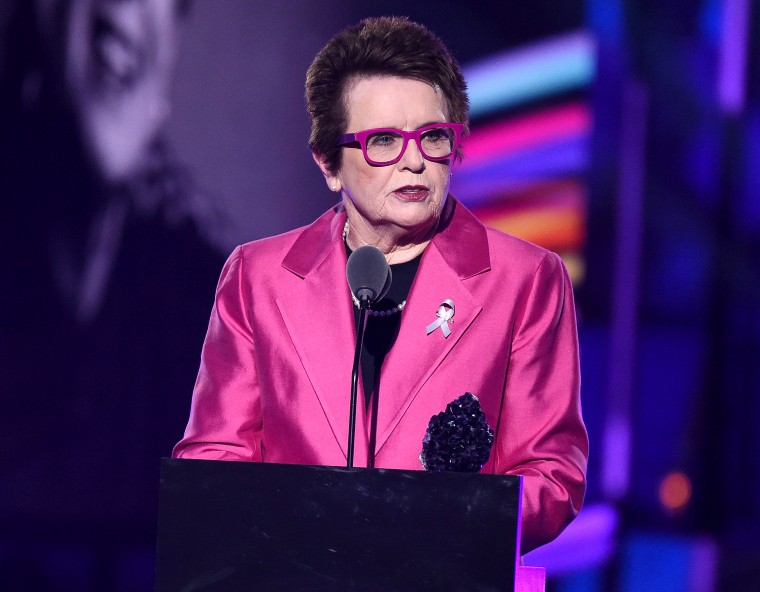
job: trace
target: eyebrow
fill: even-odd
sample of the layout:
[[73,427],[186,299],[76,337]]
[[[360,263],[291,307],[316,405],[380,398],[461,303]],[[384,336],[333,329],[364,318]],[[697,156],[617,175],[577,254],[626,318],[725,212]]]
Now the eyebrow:
[[[428,126],[441,124],[448,123],[452,123],[447,121],[431,121],[422,124],[408,131],[413,131]],[[378,127],[364,128],[365,129],[391,129],[403,131],[407,131],[402,128],[397,127],[393,126],[376,126]]]

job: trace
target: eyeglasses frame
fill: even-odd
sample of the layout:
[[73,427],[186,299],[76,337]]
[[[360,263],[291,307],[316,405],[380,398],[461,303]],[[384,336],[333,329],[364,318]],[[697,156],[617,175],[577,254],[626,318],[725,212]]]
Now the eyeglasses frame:
[[[399,162],[404,156],[410,139],[414,139],[422,156],[427,160],[434,162],[440,162],[450,159],[456,152],[463,133],[464,123],[442,122],[424,126],[415,130],[409,131],[400,130],[395,128],[374,128],[341,135],[338,140],[337,145],[342,146],[353,143],[359,143],[365,159],[371,166],[390,166]],[[400,153],[394,160],[386,162],[380,162],[372,160],[367,153],[366,141],[369,136],[381,132],[390,132],[399,134],[403,139],[403,143]],[[451,153],[442,157],[429,157],[421,147],[421,135],[426,131],[448,126],[453,129],[455,135]]]

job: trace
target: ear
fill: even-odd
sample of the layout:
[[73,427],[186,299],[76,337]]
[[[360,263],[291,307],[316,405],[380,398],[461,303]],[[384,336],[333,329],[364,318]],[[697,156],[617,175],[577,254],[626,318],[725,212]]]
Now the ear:
[[330,171],[323,156],[319,155],[312,151],[312,156],[316,164],[317,164],[325,178],[328,188],[334,192],[340,192],[342,189],[342,185],[338,176]]

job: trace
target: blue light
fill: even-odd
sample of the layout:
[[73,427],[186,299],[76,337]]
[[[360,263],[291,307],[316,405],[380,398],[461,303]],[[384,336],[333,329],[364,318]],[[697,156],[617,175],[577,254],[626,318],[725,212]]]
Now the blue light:
[[474,117],[556,93],[582,88],[592,80],[595,70],[595,43],[588,33],[581,31],[495,56],[466,68],[465,72],[470,98],[470,114]]

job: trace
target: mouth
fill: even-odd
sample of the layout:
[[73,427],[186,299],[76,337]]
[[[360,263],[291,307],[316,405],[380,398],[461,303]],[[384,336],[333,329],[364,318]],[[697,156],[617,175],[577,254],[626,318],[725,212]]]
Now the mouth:
[[422,201],[429,195],[429,188],[423,185],[408,185],[397,188],[393,193],[400,199],[404,201]]

